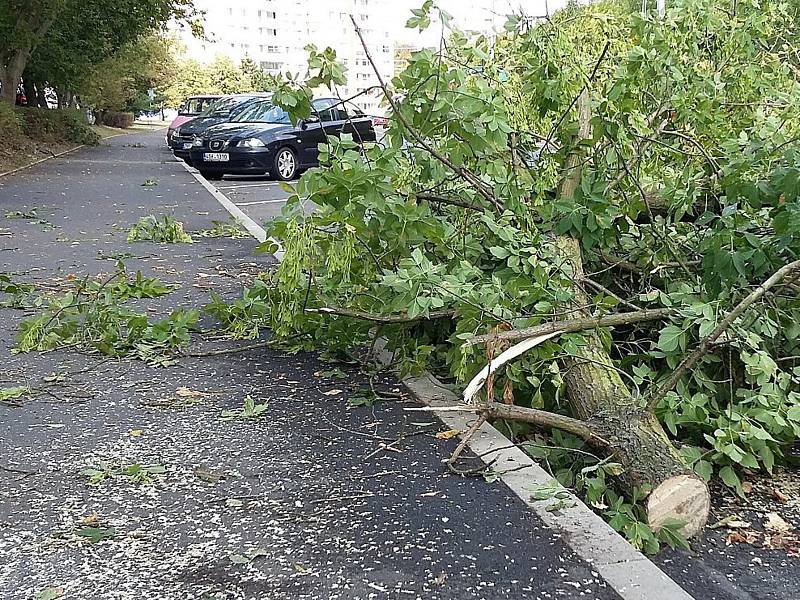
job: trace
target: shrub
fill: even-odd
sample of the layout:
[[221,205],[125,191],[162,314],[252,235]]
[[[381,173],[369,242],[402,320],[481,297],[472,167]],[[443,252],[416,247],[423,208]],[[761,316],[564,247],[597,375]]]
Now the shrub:
[[24,133],[35,140],[48,143],[70,142],[89,145],[97,145],[101,139],[98,133],[93,130],[82,112],[77,110],[54,110],[34,108],[18,109],[18,114],[21,119]]
[[126,112],[104,111],[101,116],[101,120],[103,124],[110,127],[121,128],[125,129],[130,127],[134,124],[135,116],[133,113]]
[[21,135],[22,135],[22,127],[20,119],[13,109],[13,108],[3,103],[4,104],[0,104],[0,140],[11,140]]

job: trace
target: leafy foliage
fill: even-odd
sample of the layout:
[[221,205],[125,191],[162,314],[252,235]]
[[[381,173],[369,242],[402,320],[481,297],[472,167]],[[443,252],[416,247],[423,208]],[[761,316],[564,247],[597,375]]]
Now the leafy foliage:
[[128,242],[144,241],[150,241],[164,243],[192,243],[193,241],[190,235],[185,232],[183,224],[169,215],[163,215],[159,217],[153,215],[149,215],[140,219],[130,230],[127,239]]
[[241,298],[227,304],[216,292],[211,292],[211,302],[204,308],[204,312],[215,318],[220,323],[220,331],[235,339],[253,339],[259,335],[260,328],[267,325],[270,319],[269,309],[271,288],[263,278],[257,278],[253,285],[245,289]]
[[238,411],[224,410],[221,414],[221,419],[231,421],[229,420],[246,419],[258,419],[268,408],[268,403],[262,403],[256,404],[254,399],[249,395],[247,395],[244,400],[244,405],[242,409]]
[[[486,348],[462,343],[477,334],[534,326],[569,317],[578,287],[591,303],[584,309],[596,316],[637,309],[669,309],[674,316],[661,323],[624,326],[599,332],[618,372],[635,388],[634,398],[644,404],[647,389],[663,381],[752,289],[778,268],[798,258],[800,87],[798,82],[796,12],[784,2],[737,2],[734,15],[728,2],[678,0],[661,19],[612,2],[570,7],[542,24],[515,17],[495,42],[451,30],[441,51],[419,50],[389,85],[390,117],[385,147],[361,147],[346,136],[319,146],[324,170],[310,170],[299,181],[283,215],[271,224],[269,234],[281,242],[286,254],[269,292],[261,291],[274,333],[283,337],[300,335],[330,350],[354,352],[378,330],[405,373],[430,367],[465,381],[487,362]],[[769,293],[742,316],[657,405],[657,414],[699,474],[738,488],[740,467],[770,471],[800,432],[800,373],[797,287],[790,281]],[[585,344],[585,335],[571,332],[542,344],[495,376],[496,397],[510,389],[516,404],[564,413],[564,362]],[[340,71],[331,52],[311,49],[309,84],[288,78],[277,86],[274,98],[296,120],[309,116],[312,85],[335,89]],[[653,549],[657,538],[638,520],[637,499],[595,493],[588,482],[584,491],[607,506],[607,518],[642,547]],[[577,191],[567,196],[558,191],[567,159],[580,147],[588,152]],[[562,238],[579,241],[586,275],[577,275],[560,250]],[[588,138],[578,135],[577,99],[586,93],[592,128]],[[435,6],[427,1],[409,25],[424,28]],[[376,318],[345,316],[337,307]],[[443,309],[454,318],[425,318]],[[302,209],[311,200],[319,209],[310,213]],[[531,431],[520,427],[514,434],[524,439]]]
[[220,238],[224,237],[229,238],[247,238],[251,236],[247,231],[243,229],[239,223],[234,221],[233,223],[217,220],[213,220],[211,228],[206,229],[193,232],[196,237],[205,238]]
[[195,327],[200,313],[195,310],[175,310],[165,319],[151,322],[146,314],[127,307],[124,301],[134,298],[154,298],[168,293],[174,289],[153,278],[145,278],[138,272],[131,280],[120,263],[120,270],[103,281],[87,278],[75,283],[74,289],[61,295],[42,296],[34,303],[44,309],[21,322],[16,338],[16,352],[41,351],[64,347],[76,347],[84,351],[98,352],[108,356],[137,358],[155,366],[167,366],[174,363],[173,354],[190,343],[190,330]]

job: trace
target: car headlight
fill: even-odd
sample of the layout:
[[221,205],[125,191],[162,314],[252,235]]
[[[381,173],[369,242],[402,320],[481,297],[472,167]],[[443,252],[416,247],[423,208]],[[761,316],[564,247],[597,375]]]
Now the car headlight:
[[257,138],[249,138],[240,141],[237,145],[238,147],[242,147],[257,148],[264,147],[267,145],[263,141]]

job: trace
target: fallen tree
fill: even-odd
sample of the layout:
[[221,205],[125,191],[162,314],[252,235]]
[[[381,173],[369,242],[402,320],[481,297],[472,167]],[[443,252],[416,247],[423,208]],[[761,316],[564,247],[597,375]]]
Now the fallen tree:
[[[405,70],[390,82],[379,80],[391,118],[384,146],[361,148],[349,138],[329,138],[320,159],[329,168],[307,172],[296,186],[287,211],[270,228],[287,253],[265,296],[273,329],[279,336],[300,336],[332,352],[352,352],[385,336],[401,371],[445,370],[463,383],[483,372],[482,387],[467,408],[483,417],[516,422],[507,428],[516,441],[559,429],[583,441],[604,457],[588,467],[552,469],[562,482],[585,491],[588,500],[637,543],[651,547],[637,519],[644,519],[653,533],[665,530],[691,535],[702,529],[710,506],[706,481],[714,475],[739,491],[741,468],[770,470],[800,432],[800,377],[790,359],[800,353],[800,312],[795,283],[800,240],[800,172],[796,169],[800,135],[800,87],[785,58],[797,46],[792,16],[781,3],[739,2],[732,16],[727,2],[679,2],[662,19],[632,13],[613,2],[570,8],[542,22],[510,18],[505,35],[492,42],[443,29],[441,48],[413,53]],[[273,96],[296,119],[308,117],[313,88],[345,82],[334,53],[312,51],[308,81],[283,81]],[[429,1],[408,21],[411,27],[427,28],[435,5]],[[517,354],[506,345],[533,336],[543,338]],[[612,475],[629,498],[621,499],[599,472]],[[301,209],[307,200],[320,208],[310,215]],[[496,355],[512,359],[497,365]]]

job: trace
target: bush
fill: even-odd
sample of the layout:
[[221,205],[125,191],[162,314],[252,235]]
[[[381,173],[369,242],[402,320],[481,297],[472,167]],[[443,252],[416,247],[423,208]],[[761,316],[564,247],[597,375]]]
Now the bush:
[[133,113],[126,112],[104,111],[101,116],[102,125],[103,124],[109,127],[122,128],[124,129],[129,128],[134,124],[135,116]]
[[22,125],[20,120],[13,108],[4,103],[0,103],[0,140],[8,141],[16,138],[22,135]]
[[24,133],[35,140],[48,143],[70,142],[89,145],[97,145],[101,139],[98,133],[93,130],[82,112],[77,110],[54,110],[34,108],[19,109],[17,114],[21,117]]

